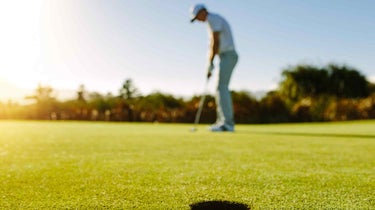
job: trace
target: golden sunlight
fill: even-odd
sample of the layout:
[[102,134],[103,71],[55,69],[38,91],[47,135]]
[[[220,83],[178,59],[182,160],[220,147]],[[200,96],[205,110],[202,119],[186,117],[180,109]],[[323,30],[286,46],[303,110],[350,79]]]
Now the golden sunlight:
[[14,0],[10,1],[0,1],[0,24],[2,27],[2,34],[0,40],[0,58],[0,77],[1,81],[7,81],[5,86],[5,82],[0,82],[0,89],[8,94],[12,94],[12,85],[22,88],[34,88],[42,78],[40,78],[40,71],[41,66],[39,65],[40,53],[40,42],[39,38],[40,24],[40,13],[42,4],[42,0]]

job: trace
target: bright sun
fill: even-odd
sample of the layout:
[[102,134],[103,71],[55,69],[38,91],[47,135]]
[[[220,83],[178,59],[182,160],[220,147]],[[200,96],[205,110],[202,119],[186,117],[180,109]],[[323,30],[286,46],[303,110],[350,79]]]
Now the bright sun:
[[[22,88],[35,88],[38,83],[43,79],[40,74],[40,52],[40,40],[39,36],[40,26],[40,13],[42,4],[42,0],[14,0],[10,1],[0,1],[0,24],[2,27],[2,32],[0,40],[0,79],[8,82]],[[13,90],[7,90],[8,93]]]

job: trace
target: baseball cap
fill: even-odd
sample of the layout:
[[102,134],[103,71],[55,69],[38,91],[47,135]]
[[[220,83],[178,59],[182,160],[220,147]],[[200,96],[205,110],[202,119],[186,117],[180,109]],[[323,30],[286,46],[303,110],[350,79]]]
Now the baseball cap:
[[195,5],[190,8],[191,18],[191,22],[194,22],[195,21],[198,14],[202,9],[206,9],[205,5],[201,4],[197,4]]

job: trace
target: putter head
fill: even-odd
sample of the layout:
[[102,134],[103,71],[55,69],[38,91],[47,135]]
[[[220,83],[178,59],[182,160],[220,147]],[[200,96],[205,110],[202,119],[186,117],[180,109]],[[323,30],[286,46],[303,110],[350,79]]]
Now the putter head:
[[197,130],[197,128],[196,127],[192,127],[190,130],[190,132],[196,132]]

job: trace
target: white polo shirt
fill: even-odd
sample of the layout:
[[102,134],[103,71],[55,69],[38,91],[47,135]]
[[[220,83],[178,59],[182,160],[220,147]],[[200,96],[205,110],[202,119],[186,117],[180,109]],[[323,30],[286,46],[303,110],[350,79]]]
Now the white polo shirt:
[[[220,32],[220,38],[219,53],[223,53],[223,52],[235,50],[234,42],[233,39],[230,27],[228,23],[224,18],[217,14],[211,13],[209,13],[207,17],[207,21],[208,25],[209,35],[212,36],[213,31],[214,32]],[[211,36],[209,40],[213,41],[212,37]]]

